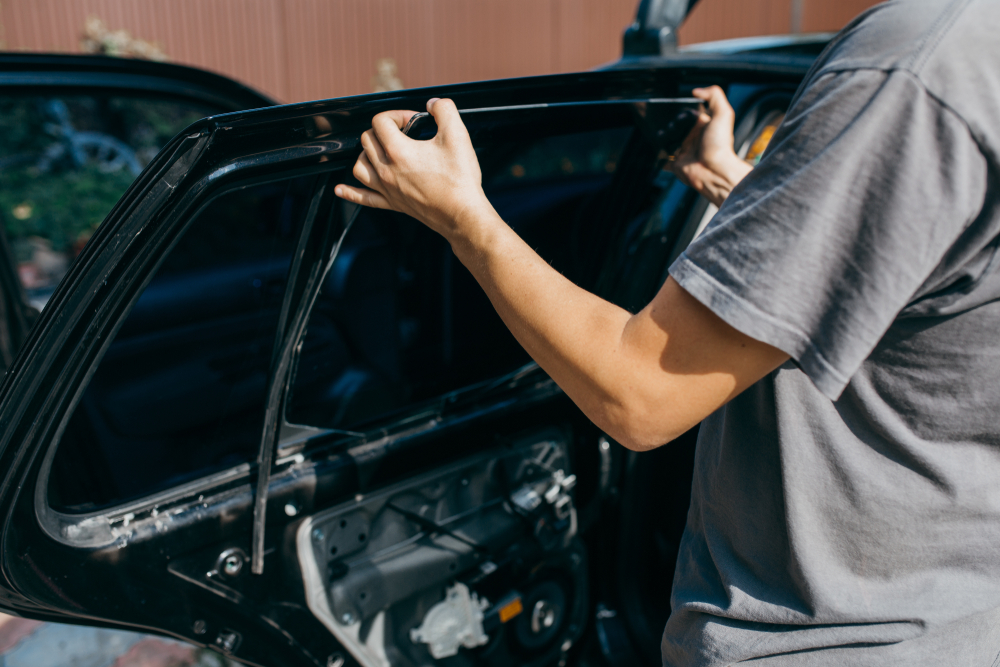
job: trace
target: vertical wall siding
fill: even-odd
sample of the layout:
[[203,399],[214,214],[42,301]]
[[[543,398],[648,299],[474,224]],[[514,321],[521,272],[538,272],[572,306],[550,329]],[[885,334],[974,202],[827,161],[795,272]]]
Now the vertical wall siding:
[[8,50],[77,52],[86,17],[98,16],[110,30],[126,29],[135,37],[160,43],[172,61],[217,71],[245,82],[283,101],[298,101],[371,92],[376,60],[388,57],[396,60],[401,80],[407,87],[588,69],[620,56],[622,32],[634,16],[637,0],[168,0],[5,0],[0,3],[0,21]]
[[760,35],[783,34],[791,32],[791,5],[793,0],[701,0],[695,7],[677,35],[682,45],[706,41]]
[[833,2],[818,0],[809,0],[803,8],[803,31],[829,31],[838,30],[844,26],[860,13],[881,1],[882,0],[837,0]]
[[[3,0],[0,4],[0,25],[9,50],[77,52],[85,19],[96,15],[111,30],[126,29],[135,37],[158,42],[173,61],[217,71],[247,83],[283,101],[301,101],[371,92],[376,60],[388,57],[396,60],[401,80],[408,87],[589,69],[620,57],[622,31],[632,20],[639,0],[168,0]],[[682,44],[718,39],[791,32],[793,4],[804,32],[836,30],[875,1],[868,0],[701,0],[678,35]]]

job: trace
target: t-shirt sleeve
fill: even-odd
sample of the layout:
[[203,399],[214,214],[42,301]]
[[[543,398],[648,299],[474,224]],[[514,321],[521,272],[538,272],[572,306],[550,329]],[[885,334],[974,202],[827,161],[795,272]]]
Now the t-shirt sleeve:
[[705,232],[671,265],[670,274],[683,288],[737,330],[788,353],[822,393],[835,400],[899,314],[910,301],[983,206],[987,179],[986,161],[962,119],[930,95],[911,73],[858,70],[820,74],[798,96],[760,164],[731,194]]

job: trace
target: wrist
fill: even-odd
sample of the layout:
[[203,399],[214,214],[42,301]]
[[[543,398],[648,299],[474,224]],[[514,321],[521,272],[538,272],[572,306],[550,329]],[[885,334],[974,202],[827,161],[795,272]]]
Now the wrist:
[[474,256],[481,254],[484,250],[491,247],[498,228],[507,228],[506,224],[484,196],[482,200],[471,203],[456,214],[446,238],[456,255],[464,264]]
[[753,167],[739,157],[736,153],[732,152],[719,167],[716,171],[718,178],[710,198],[718,207],[722,204],[736,186],[752,171]]

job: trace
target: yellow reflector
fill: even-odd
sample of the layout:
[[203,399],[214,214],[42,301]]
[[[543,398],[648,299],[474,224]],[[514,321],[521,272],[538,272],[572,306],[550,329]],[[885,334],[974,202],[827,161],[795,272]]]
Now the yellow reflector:
[[504,606],[499,611],[500,622],[505,623],[522,613],[523,608],[521,599],[518,597],[513,600]]
[[746,162],[753,166],[757,165],[768,146],[774,134],[780,125],[784,118],[784,114],[778,113],[773,113],[767,118],[768,122],[755,138],[752,143],[745,158]]

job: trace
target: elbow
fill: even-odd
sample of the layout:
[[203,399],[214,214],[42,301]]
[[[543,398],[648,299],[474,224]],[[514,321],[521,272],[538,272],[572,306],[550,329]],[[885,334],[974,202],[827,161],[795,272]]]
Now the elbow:
[[663,436],[658,434],[645,431],[638,429],[632,428],[623,430],[618,434],[610,434],[614,440],[629,450],[637,452],[644,452],[656,449],[670,442],[680,434],[672,434]]
[[642,452],[655,449],[674,440],[688,430],[692,425],[681,424],[672,411],[658,404],[654,407],[634,403],[616,406],[616,409],[610,410],[598,424],[607,434],[620,444],[631,451]]

